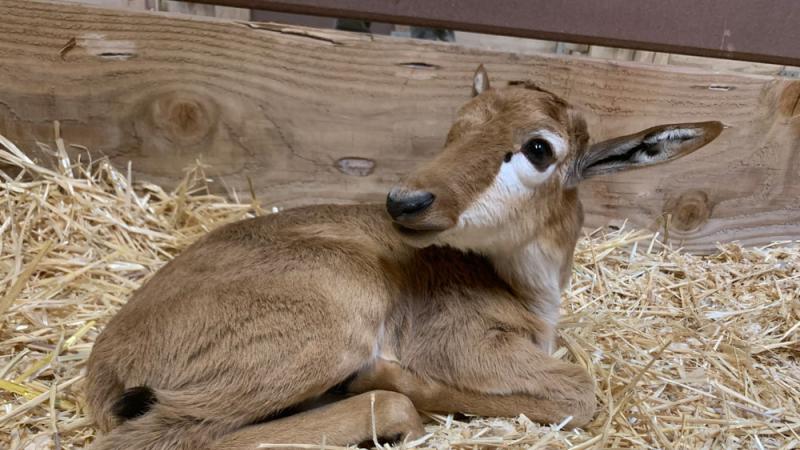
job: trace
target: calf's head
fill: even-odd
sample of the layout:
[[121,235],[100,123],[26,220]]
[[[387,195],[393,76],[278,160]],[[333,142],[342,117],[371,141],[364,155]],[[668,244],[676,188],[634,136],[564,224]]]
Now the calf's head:
[[582,181],[591,177],[670,161],[694,151],[717,137],[723,128],[719,122],[682,123],[656,126],[634,134],[590,144],[586,124],[581,115],[562,99],[530,84],[514,84],[500,88],[491,88],[487,73],[481,65],[474,75],[473,99],[463,106],[449,132],[444,148],[436,158],[412,174],[388,193],[386,206],[397,230],[410,244],[420,247],[436,244],[483,252],[502,247],[521,245],[545,231],[558,233],[559,224],[569,221],[573,230],[580,227],[581,213],[575,187]]

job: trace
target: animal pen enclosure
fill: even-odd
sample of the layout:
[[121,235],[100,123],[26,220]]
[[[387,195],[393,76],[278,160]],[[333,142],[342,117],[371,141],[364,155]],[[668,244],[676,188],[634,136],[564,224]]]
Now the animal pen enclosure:
[[[787,77],[604,60],[568,55],[501,52],[448,44],[275,24],[100,8],[56,2],[0,0],[0,167],[2,171],[0,210],[0,310],[3,314],[0,351],[1,442],[11,448],[83,448],[94,436],[81,396],[82,366],[100,329],[133,289],[188,243],[222,223],[301,204],[382,201],[389,186],[439,149],[456,110],[469,96],[471,74],[480,63],[487,66],[497,82],[532,80],[585,110],[596,140],[662,123],[721,119],[727,130],[708,147],[670,165],[590,182],[581,192],[590,227],[577,252],[573,281],[565,299],[557,356],[585,364],[596,378],[601,411],[587,430],[568,432],[533,424],[525,418],[464,420],[432,415],[431,437],[419,447],[606,448],[794,448],[800,444],[800,370],[798,366],[800,193],[798,146],[800,131],[800,81]],[[770,62],[797,64],[798,57],[782,59],[772,56]]]

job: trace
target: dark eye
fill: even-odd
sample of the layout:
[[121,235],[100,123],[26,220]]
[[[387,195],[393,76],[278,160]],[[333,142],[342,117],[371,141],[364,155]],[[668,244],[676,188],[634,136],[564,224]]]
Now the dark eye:
[[546,170],[555,160],[554,154],[551,146],[548,141],[540,138],[533,138],[535,139],[528,140],[522,147],[521,151],[525,156],[540,172]]

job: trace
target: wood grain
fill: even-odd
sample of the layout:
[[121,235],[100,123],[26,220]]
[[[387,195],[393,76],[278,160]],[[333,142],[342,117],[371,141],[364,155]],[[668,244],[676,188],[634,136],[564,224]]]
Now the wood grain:
[[[119,167],[131,162],[136,177],[168,185],[181,177],[183,168],[197,160],[209,165],[218,189],[245,192],[250,177],[260,199],[267,207],[329,202],[382,201],[389,185],[437,152],[458,107],[469,98],[471,74],[480,62],[486,65],[494,82],[530,79],[585,109],[594,137],[600,139],[662,123],[718,119],[729,127],[715,143],[673,164],[602,178],[587,184],[582,191],[589,225],[598,226],[628,218],[635,224],[657,229],[670,214],[670,238],[694,251],[707,251],[718,241],[739,240],[749,245],[800,237],[800,106],[800,82],[765,76],[717,73],[671,67],[564,56],[521,55],[461,48],[455,45],[263,24],[259,25],[37,1],[0,1],[0,132],[30,150],[52,138],[52,120],[59,120],[66,141],[88,147],[95,157],[107,154]],[[62,56],[58,51],[74,38],[77,45]]]

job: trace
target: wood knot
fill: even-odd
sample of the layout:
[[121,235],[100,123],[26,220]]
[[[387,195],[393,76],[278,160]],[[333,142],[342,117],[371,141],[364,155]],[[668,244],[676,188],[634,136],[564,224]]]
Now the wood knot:
[[689,232],[697,230],[707,222],[711,216],[712,208],[708,196],[705,192],[698,190],[690,190],[683,193],[676,198],[672,198],[666,201],[664,207],[664,213],[671,215],[670,227],[683,232]]
[[172,92],[158,97],[152,104],[150,112],[152,126],[167,139],[175,144],[182,146],[198,144],[205,140],[216,127],[218,113],[216,105],[211,101],[194,93],[188,92]]
[[376,164],[374,160],[357,157],[346,157],[338,159],[335,163],[336,168],[342,173],[347,175],[363,177],[370,175],[374,170]]

